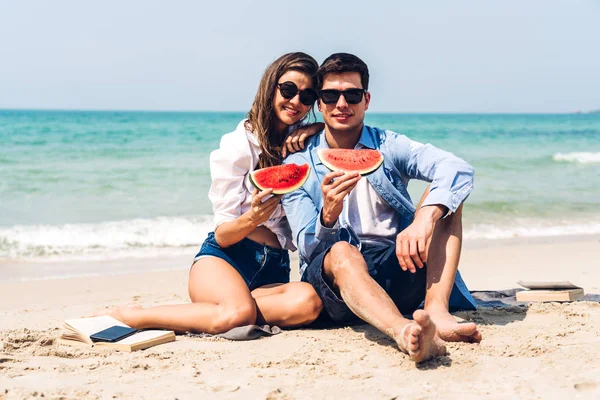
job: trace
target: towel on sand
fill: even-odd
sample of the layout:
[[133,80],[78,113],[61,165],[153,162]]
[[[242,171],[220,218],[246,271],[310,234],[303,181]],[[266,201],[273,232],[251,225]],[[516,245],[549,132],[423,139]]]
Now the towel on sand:
[[261,325],[263,326],[255,325],[248,325],[234,328],[224,333],[215,335],[204,333],[197,334],[193,333],[187,333],[188,336],[193,337],[219,337],[231,340],[241,341],[257,339],[263,336],[272,336],[281,333],[281,329],[277,326]]

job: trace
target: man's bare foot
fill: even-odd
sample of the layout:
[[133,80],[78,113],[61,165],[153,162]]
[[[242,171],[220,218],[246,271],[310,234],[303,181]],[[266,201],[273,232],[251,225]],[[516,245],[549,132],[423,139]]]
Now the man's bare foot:
[[108,315],[131,327],[136,328],[134,320],[131,315],[137,310],[141,310],[142,308],[139,304],[135,303],[128,303],[126,304],[120,305],[112,308],[108,308],[101,310],[96,311],[92,316],[97,316]]
[[399,334],[395,338],[400,349],[408,354],[411,359],[416,362],[421,362],[439,356],[446,354],[446,349],[442,342],[436,333],[436,326],[426,311],[422,310],[416,310],[413,315],[414,321],[404,326]]
[[470,322],[460,323],[446,310],[427,310],[432,319],[436,325],[438,334],[441,339],[448,342],[459,342],[478,343],[482,340],[482,336],[475,323]]

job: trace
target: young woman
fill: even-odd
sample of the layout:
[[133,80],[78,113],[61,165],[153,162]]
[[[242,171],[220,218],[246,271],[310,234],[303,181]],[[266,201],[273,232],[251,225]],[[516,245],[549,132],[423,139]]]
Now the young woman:
[[221,333],[236,327],[255,323],[275,325],[282,327],[295,327],[315,321],[322,308],[321,302],[311,285],[301,282],[289,282],[290,268],[288,250],[295,250],[291,237],[291,232],[280,203],[280,196],[271,195],[271,190],[257,191],[249,181],[249,172],[255,169],[281,164],[283,154],[303,148],[304,139],[322,129],[322,124],[312,124],[290,133],[303,122],[317,98],[314,79],[318,66],[317,62],[307,54],[298,52],[283,55],[266,69],[247,119],[240,122],[235,131],[224,135],[219,148],[211,153],[210,164],[212,181],[209,197],[213,205],[215,229],[204,242],[191,267],[188,288],[192,303],[145,308],[132,304],[115,308],[108,313],[133,328],[163,328],[178,331]]

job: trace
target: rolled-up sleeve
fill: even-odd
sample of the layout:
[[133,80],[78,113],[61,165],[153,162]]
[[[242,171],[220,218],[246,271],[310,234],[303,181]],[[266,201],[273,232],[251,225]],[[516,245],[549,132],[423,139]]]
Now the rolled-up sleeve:
[[[339,229],[338,222],[333,228],[328,228],[322,225],[320,221],[320,211],[315,203],[308,193],[305,185],[304,187],[287,194],[282,197],[282,203],[302,260],[309,261],[317,254],[323,251],[335,242],[337,233]],[[291,155],[283,163],[292,163],[303,164],[307,162],[296,155]]]
[[339,219],[337,219],[333,227],[327,227],[321,224],[322,218],[322,208],[319,213],[316,221],[315,234],[316,238],[320,240],[333,240],[336,236],[340,228]]
[[[436,205],[445,205],[450,212],[455,212],[471,193],[474,181],[474,168],[465,161],[451,153],[440,149],[430,144],[423,144],[409,139],[404,135],[393,134],[391,142],[394,149],[393,154],[397,157],[396,164],[408,179],[417,179],[430,182],[430,192],[421,206]],[[391,132],[388,132],[388,140],[390,137]]]
[[251,168],[252,158],[248,142],[247,140],[239,140],[239,135],[227,134],[222,137],[219,149],[215,150],[210,154],[211,185],[209,192],[209,198],[213,205],[214,223],[215,228],[224,222],[233,221],[241,215],[241,205],[246,193],[246,189],[244,185],[244,181]]
[[335,242],[335,235],[338,229],[337,226],[333,228],[327,228],[322,226],[320,222],[320,214],[311,198],[305,190],[301,188],[282,197],[282,203],[296,242],[300,255],[303,260],[311,260],[313,256],[324,250]]

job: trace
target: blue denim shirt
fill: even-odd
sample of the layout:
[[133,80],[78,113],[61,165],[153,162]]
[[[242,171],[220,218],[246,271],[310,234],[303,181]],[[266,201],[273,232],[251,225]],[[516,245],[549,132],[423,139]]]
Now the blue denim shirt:
[[[455,212],[468,196],[473,187],[474,170],[468,163],[448,152],[443,151],[429,144],[421,144],[395,132],[369,127],[365,125],[356,148],[378,149],[384,156],[383,166],[366,177],[374,190],[400,214],[400,232],[412,223],[416,209],[406,189],[411,178],[431,182],[430,192],[422,206],[438,204],[446,206],[450,212]],[[337,241],[356,236],[351,226],[339,221],[331,229],[322,225],[320,215],[323,204],[321,185],[325,175],[331,171],[319,160],[317,149],[328,148],[324,131],[308,139],[303,151],[292,154],[285,159],[283,163],[309,164],[311,172],[306,182],[300,189],[283,196],[282,203],[300,254],[300,274],[303,274],[308,264],[312,259]],[[451,309],[475,309],[475,303],[458,272],[450,301]]]

